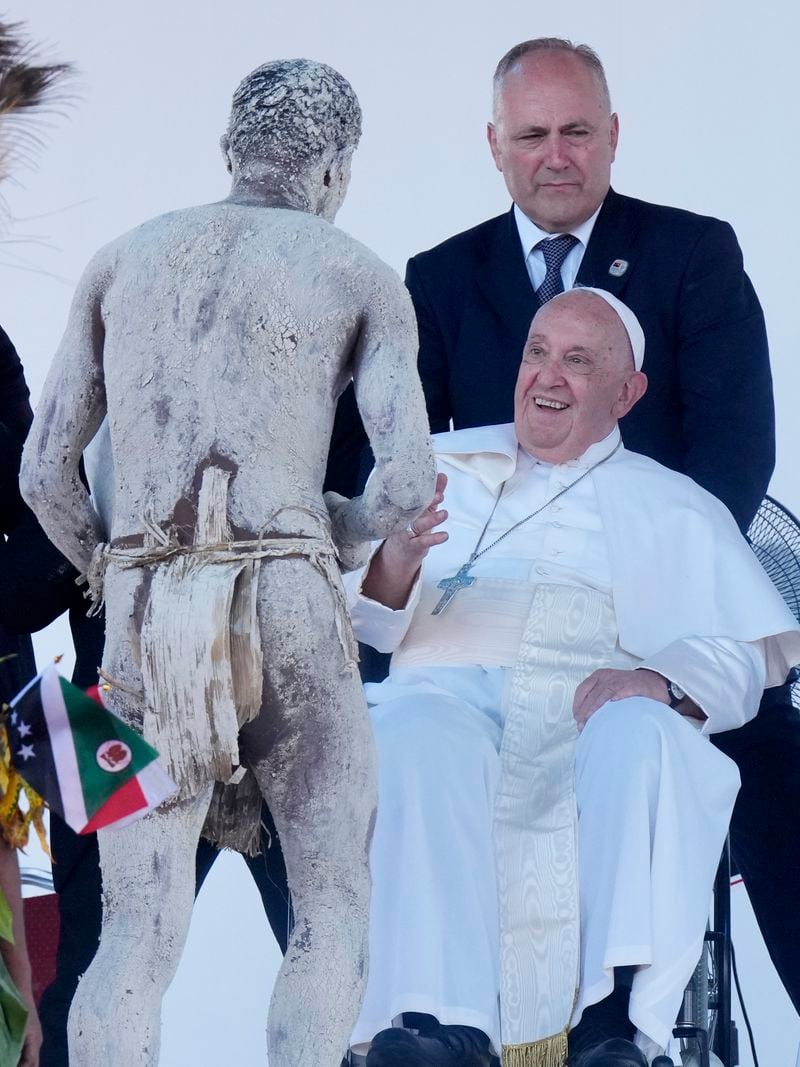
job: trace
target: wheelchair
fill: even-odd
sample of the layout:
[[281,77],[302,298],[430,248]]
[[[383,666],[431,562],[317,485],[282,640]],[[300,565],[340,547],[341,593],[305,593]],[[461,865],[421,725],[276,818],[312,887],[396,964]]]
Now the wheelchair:
[[731,986],[732,970],[730,886],[730,852],[726,842],[715,880],[713,914],[706,932],[701,956],[687,985],[673,1031],[679,1050],[679,1060],[674,1060],[668,1055],[657,1057],[653,1062],[653,1067],[735,1067],[739,1064],[737,1027],[731,1016]]
[[[672,1033],[679,1046],[679,1058],[677,1062],[668,1056],[657,1057],[652,1067],[737,1067],[739,1060],[737,1027],[731,1016],[732,988],[732,954],[730,888],[730,849],[726,843],[715,880],[713,914],[706,933],[702,955],[685,990],[682,1004]],[[762,503],[747,533],[747,541],[800,624],[800,521],[779,502],[767,495]],[[786,681],[791,687],[792,703],[800,709],[800,671],[796,667]]]

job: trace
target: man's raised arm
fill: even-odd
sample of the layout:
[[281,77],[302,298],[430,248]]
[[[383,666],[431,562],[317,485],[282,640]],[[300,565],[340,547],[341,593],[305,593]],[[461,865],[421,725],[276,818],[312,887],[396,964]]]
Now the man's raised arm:
[[101,524],[79,475],[79,464],[84,448],[93,437],[105,414],[106,408],[103,365],[104,328],[101,313],[101,298],[110,281],[111,257],[108,249],[103,249],[92,260],[80,280],[73,301],[66,330],[48,375],[23,455],[20,479],[21,492],[39,520],[48,537],[82,573],[87,570],[94,548],[102,538]]

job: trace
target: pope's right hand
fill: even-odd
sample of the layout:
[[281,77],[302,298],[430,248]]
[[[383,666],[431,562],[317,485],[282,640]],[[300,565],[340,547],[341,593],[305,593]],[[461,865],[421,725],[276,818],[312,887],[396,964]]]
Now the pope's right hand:
[[434,497],[426,509],[421,513],[404,529],[395,532],[386,539],[372,559],[362,584],[362,591],[364,595],[394,609],[404,607],[422,562],[430,549],[448,539],[447,532],[435,530],[448,518],[447,510],[438,508],[443,500],[448,477],[440,472],[437,477]]
[[381,551],[389,564],[395,562],[405,569],[413,565],[415,572],[432,546],[442,543],[448,539],[448,533],[441,531],[435,532],[437,526],[441,525],[448,517],[447,510],[438,508],[444,498],[444,493],[447,483],[447,475],[440,472],[437,476],[434,496],[427,508],[402,530],[397,531],[385,540]]

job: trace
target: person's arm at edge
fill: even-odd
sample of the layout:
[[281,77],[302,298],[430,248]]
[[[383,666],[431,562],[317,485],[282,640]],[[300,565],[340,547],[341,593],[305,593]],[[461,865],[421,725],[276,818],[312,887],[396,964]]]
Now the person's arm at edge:
[[79,594],[73,583],[78,573],[47,539],[29,508],[25,504],[19,493],[19,469],[24,442],[33,418],[23,366],[8,335],[0,328],[0,481],[2,487],[0,505],[0,531],[8,538],[0,546],[0,624],[11,633],[26,634],[39,630],[68,609],[79,603]]
[[335,544],[342,550],[349,544],[380,539],[405,526],[431,499],[435,478],[433,456],[422,391],[416,369],[416,328],[410,299],[397,275],[377,260],[365,287],[362,320],[353,358],[353,377],[356,401],[375,459],[375,467],[362,495],[354,499],[337,501],[329,507]]
[[3,329],[0,327],[0,394],[2,398],[2,414],[0,420],[18,440],[20,448],[33,418],[33,414],[29,400],[29,392],[25,379],[22,365],[13,343]]
[[0,586],[5,594],[0,599],[0,624],[12,633],[21,634],[34,633],[48,625],[66,611],[75,608],[89,610],[82,592],[76,584],[78,573],[71,563],[49,541],[31,511],[25,505],[4,545],[0,546]]
[[113,250],[109,247],[100,251],[89,264],[78,285],[71,308],[67,328],[47,378],[34,422],[24,448],[20,480],[22,495],[36,516],[50,541],[83,573],[87,570],[95,547],[103,538],[102,524],[91,503],[88,491],[80,478],[80,462],[84,449],[98,429],[106,410],[103,364],[104,327],[101,308],[102,296],[111,279]]
[[42,1032],[33,996],[31,967],[26,944],[23,907],[18,862],[16,851],[0,840],[0,887],[9,905],[12,914],[14,943],[0,939],[0,950],[7,968],[28,1009],[28,1018],[22,1055],[18,1067],[37,1067],[39,1060],[39,1052],[42,1042]]
[[15,348],[7,334],[0,327],[0,531],[6,533],[16,520],[19,511],[23,506],[19,495],[18,480],[20,460],[24,442],[33,418],[23,367]]
[[[449,429],[451,414],[443,340],[413,259],[408,262],[405,282],[411,296],[416,314],[419,338],[418,367],[432,432]],[[363,492],[368,476],[374,465],[374,458],[358,411],[352,383],[339,398],[332,434],[324,489],[349,498]]]

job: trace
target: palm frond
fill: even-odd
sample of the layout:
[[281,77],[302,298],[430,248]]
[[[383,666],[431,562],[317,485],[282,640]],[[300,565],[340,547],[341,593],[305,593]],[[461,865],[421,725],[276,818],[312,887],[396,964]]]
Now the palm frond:
[[44,64],[36,61],[34,48],[24,35],[20,23],[0,22],[0,118],[23,111],[30,112],[54,102],[54,90],[72,71],[71,65],[66,63]]
[[[32,167],[43,142],[38,129],[43,123],[42,115],[68,102],[62,86],[74,70],[68,63],[43,63],[37,58],[35,49],[24,33],[21,24],[0,20],[0,180],[4,180],[19,167]],[[6,222],[5,215],[0,215],[0,221]]]

